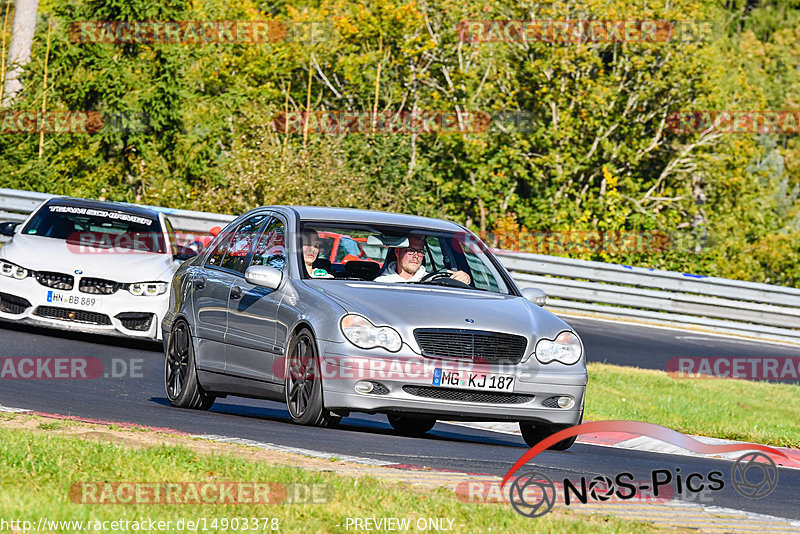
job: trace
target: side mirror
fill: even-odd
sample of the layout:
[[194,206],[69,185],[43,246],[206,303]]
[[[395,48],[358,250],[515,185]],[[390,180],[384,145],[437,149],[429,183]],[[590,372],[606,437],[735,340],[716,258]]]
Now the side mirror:
[[175,253],[172,257],[176,260],[183,261],[189,259],[198,255],[197,251],[189,247],[182,246],[178,246]]
[[265,265],[254,265],[247,268],[245,272],[245,280],[252,284],[270,289],[276,289],[280,284],[282,277],[282,272],[273,267]]
[[0,234],[7,236],[15,236],[15,231],[17,227],[20,223],[16,222],[4,222],[0,224]]
[[537,305],[544,308],[546,301],[547,297],[545,292],[541,289],[529,287],[529,288],[522,289],[522,294],[524,298]]

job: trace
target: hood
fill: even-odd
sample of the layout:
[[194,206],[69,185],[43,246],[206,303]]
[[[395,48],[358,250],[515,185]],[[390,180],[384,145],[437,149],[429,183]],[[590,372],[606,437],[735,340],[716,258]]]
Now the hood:
[[39,271],[50,271],[73,274],[75,270],[82,270],[82,277],[95,277],[108,279],[121,283],[128,283],[150,281],[170,281],[178,265],[169,254],[161,254],[134,252],[128,253],[82,253],[78,246],[70,245],[64,240],[38,236],[16,235],[10,242],[0,248],[0,257],[28,269]]
[[492,293],[484,291],[455,289],[440,286],[409,284],[380,284],[372,282],[344,281],[319,281],[309,283],[350,312],[362,314],[376,325],[389,325],[398,330],[404,340],[415,345],[413,333],[414,328],[449,328],[492,331],[523,335],[533,342],[542,337],[552,338],[563,330],[572,330],[567,324],[547,310],[541,308],[521,297]]

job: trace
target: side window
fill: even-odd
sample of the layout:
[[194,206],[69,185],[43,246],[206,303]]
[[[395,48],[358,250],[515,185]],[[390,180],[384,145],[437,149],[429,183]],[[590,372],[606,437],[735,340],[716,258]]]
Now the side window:
[[230,241],[228,249],[222,260],[221,267],[241,273],[245,271],[247,266],[246,259],[251,250],[252,246],[260,228],[266,217],[264,214],[251,217],[241,224],[237,228]]
[[347,255],[352,255],[358,257],[361,252],[359,248],[357,243],[351,238],[345,236],[341,236],[339,244],[339,248],[336,255],[335,263],[342,263],[344,259]]
[[234,234],[232,230],[223,233],[215,246],[209,255],[206,261],[206,265],[213,266],[221,266],[225,254],[230,246],[231,240]]
[[280,219],[273,217],[267,224],[257,243],[251,260],[250,265],[269,265],[283,272],[286,263],[286,248],[285,227],[283,223]]
[[336,244],[335,240],[331,237],[320,236],[321,243],[320,244],[320,249],[319,253],[318,258],[325,259],[330,259],[331,253],[333,252],[333,248]]

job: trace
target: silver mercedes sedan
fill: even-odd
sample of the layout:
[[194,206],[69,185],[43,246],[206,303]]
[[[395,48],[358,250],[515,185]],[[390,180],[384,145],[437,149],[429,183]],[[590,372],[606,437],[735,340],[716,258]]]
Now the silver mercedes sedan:
[[[384,413],[399,434],[420,435],[431,429],[437,420],[518,422],[525,441],[531,446],[553,433],[582,421],[587,374],[583,344],[571,327],[543,307],[545,294],[535,289],[520,290],[502,265],[476,235],[462,226],[443,220],[374,211],[316,207],[266,206],[249,211],[227,226],[201,254],[183,264],[174,275],[168,310],[161,326],[166,354],[164,379],[167,397],[173,406],[208,410],[216,398],[231,395],[284,401],[294,423],[329,427],[352,412]],[[574,437],[551,447],[564,450],[574,443]]]

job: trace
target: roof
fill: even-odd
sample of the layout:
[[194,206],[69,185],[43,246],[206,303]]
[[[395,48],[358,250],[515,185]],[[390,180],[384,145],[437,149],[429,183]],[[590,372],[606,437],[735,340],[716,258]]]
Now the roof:
[[373,224],[415,227],[419,227],[443,231],[463,231],[462,227],[456,223],[441,219],[379,211],[345,208],[337,208],[310,206],[269,206],[275,208],[291,209],[296,212],[302,221],[331,221],[349,223],[369,223]]
[[139,216],[158,220],[158,211],[131,204],[117,202],[101,201],[67,197],[55,197],[48,199],[47,204],[55,204],[74,207],[78,207],[107,210],[111,209]]

